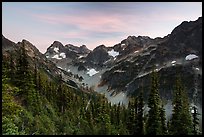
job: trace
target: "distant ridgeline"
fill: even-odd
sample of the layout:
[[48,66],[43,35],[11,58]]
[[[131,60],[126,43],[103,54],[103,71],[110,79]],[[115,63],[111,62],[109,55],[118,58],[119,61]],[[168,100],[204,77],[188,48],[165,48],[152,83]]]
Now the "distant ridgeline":
[[[45,54],[40,53],[38,49],[28,41],[22,39],[22,42],[15,43],[9,40],[2,35],[2,135],[69,135],[195,135],[202,134],[202,124],[198,119],[203,117],[199,107],[202,105],[202,17],[197,20],[188,22],[184,21],[167,36],[163,38],[158,38],[152,39],[146,36],[131,36],[112,47],[107,47],[104,45],[97,46],[93,51],[87,49],[85,45],[79,47],[69,44],[64,46],[59,42],[55,41],[47,50]],[[173,113],[167,117],[167,110]],[[116,99],[120,94],[121,100]]]
[[104,96],[88,89],[72,88],[63,81],[61,75],[50,77],[47,72],[48,66],[39,65],[38,58],[40,56],[31,57],[29,53],[29,49],[24,41],[13,47],[15,50],[3,50],[2,71],[2,133],[5,135],[19,135],[23,134],[34,135],[40,134],[55,135],[69,135],[73,134],[102,135],[125,135],[131,134],[140,135],[147,134],[152,135],[181,134],[200,134],[200,132],[197,128],[197,115],[196,106],[192,116],[189,110],[188,98],[179,78],[175,81],[175,97],[173,102],[174,108],[172,118],[167,121],[165,117],[165,112],[158,90],[158,76],[156,72],[152,73],[151,78],[151,87],[150,94],[148,98],[148,103],[149,111],[144,113],[144,106],[143,91],[140,92],[139,96],[130,99],[127,109],[124,105],[119,104],[111,105]]

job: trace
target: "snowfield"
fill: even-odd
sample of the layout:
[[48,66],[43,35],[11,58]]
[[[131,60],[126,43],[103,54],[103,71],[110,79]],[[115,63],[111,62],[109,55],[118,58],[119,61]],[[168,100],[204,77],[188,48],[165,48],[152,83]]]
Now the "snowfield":
[[59,54],[59,56],[63,57],[61,58],[66,58],[66,54],[62,52],[62,53]]
[[126,71],[121,70],[116,70],[112,73],[117,73],[115,72],[122,73]]
[[56,67],[62,69],[64,69],[62,67],[58,66]]
[[171,62],[172,64],[176,63],[175,59],[174,61]]
[[108,53],[110,56],[115,57],[119,55],[119,52],[114,51],[114,49],[110,50],[112,51],[108,51]]
[[61,59],[63,58],[60,58],[58,54],[56,55],[55,55],[51,58]]
[[196,70],[199,70],[199,68],[196,68]]
[[[61,59],[66,58],[66,57],[65,53],[61,52],[63,53],[57,54],[50,58],[53,58],[61,60]],[[46,57],[49,58],[51,57],[47,55]]]
[[79,59],[85,57],[81,55],[81,56],[78,57]]
[[186,56],[185,60],[191,60],[197,58],[198,58],[198,56],[194,54],[188,54],[190,55]]
[[91,69],[86,73],[90,76],[92,76],[99,72],[100,71],[96,71],[96,70],[92,68],[93,69]]
[[54,51],[58,53],[59,52],[59,48],[56,47],[55,46]]

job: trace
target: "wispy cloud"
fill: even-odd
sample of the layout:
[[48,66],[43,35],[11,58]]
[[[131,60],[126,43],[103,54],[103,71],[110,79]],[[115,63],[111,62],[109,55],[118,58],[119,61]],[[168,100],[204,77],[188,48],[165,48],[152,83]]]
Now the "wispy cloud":
[[[151,3],[151,2],[110,2],[107,3],[103,2],[81,2],[77,3],[73,2],[63,3],[39,3],[36,2],[32,3],[3,3],[3,20],[2,22],[3,32],[15,39],[15,36],[19,38],[21,37],[31,39],[37,43],[38,48],[45,50],[52,42],[45,48],[41,46],[44,45],[51,41],[58,40],[65,44],[70,43],[79,45],[85,44],[92,49],[100,44],[104,44],[110,46],[118,43],[122,40],[130,35],[146,35],[152,37],[162,37],[170,33],[178,25],[185,20],[194,20],[201,16],[202,16],[202,3],[195,2],[197,3],[170,2],[166,3],[158,2]],[[11,30],[18,30],[17,32]]]

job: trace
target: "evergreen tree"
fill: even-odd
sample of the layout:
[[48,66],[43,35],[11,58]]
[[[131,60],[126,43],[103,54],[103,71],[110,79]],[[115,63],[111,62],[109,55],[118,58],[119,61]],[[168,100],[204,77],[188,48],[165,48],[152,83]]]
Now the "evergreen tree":
[[193,105],[192,109],[193,123],[193,134],[195,135],[199,134],[199,130],[198,127],[199,123],[198,114],[199,116],[198,110],[195,105],[194,107]]
[[37,64],[35,62],[34,75],[34,79],[35,89],[38,90],[39,90],[39,84],[38,81],[39,83],[38,76],[39,74],[38,73]]
[[144,119],[143,115],[144,109],[144,102],[143,95],[143,91],[141,91],[138,97],[138,111],[136,119],[136,127],[135,134],[138,135],[144,135]]
[[166,119],[165,114],[165,110],[162,102],[162,105],[160,109],[160,113],[161,123],[161,133],[162,135],[166,135],[167,133]]
[[20,53],[19,57],[17,61],[17,66],[16,79],[15,77],[16,84],[19,88],[20,90],[19,95],[21,95],[24,99],[24,104],[28,107],[33,110],[35,109],[32,109],[36,105],[34,102],[35,98],[35,89],[32,74],[31,68],[30,68],[28,59],[28,55],[27,55],[24,43],[24,41],[22,47],[20,47]]
[[63,92],[65,92],[63,87],[62,80],[62,75],[60,75],[59,78],[58,83],[59,81],[59,85],[56,93],[57,95],[57,104],[60,111],[62,114],[64,112],[65,102],[65,93]]
[[39,84],[40,80],[39,82],[38,77],[39,73],[37,68],[37,64],[35,62],[34,74],[33,78],[34,77],[35,94],[36,95],[35,98],[35,103],[39,105],[36,105],[36,109],[35,107],[36,111],[36,114],[39,114],[42,109],[42,104],[40,96],[40,82]]
[[115,120],[116,122],[115,117],[115,111],[114,110],[116,109],[113,109],[117,106],[115,105],[114,104],[111,108],[110,112],[110,116],[111,124],[115,124]]
[[148,100],[148,107],[150,108],[148,114],[147,125],[146,130],[148,135],[160,135],[161,133],[161,126],[160,109],[160,98],[158,88],[159,88],[158,77],[157,73],[154,70],[151,77],[151,88]]
[[117,106],[116,117],[116,124],[119,125],[120,123],[120,112],[121,112],[120,108],[121,110],[120,101]]
[[9,74],[8,70],[9,66],[8,68],[9,65],[6,57],[5,56],[4,57],[2,53],[2,83],[7,83],[10,79],[8,76],[8,72]]
[[126,126],[128,130],[130,135],[133,135],[134,134],[135,126],[135,112],[134,103],[130,98],[128,106],[128,117],[127,121]]
[[176,83],[174,91],[174,98],[172,103],[173,109],[172,120],[171,118],[170,124],[169,133],[175,135],[187,135],[192,133],[192,121],[189,106],[188,97],[186,91],[185,92],[184,87],[181,82],[181,78],[177,76]]
[[9,73],[8,77],[10,78],[10,83],[14,85],[15,83],[15,78],[16,68],[14,64],[13,56],[11,53],[10,57],[9,68]]

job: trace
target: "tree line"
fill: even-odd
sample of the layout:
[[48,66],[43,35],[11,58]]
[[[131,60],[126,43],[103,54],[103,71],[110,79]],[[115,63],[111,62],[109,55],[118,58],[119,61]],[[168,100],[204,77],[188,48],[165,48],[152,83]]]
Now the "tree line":
[[37,63],[32,68],[29,62],[29,57],[27,54],[24,46],[22,46],[18,55],[12,54],[9,56],[5,56],[2,54],[3,59],[2,60],[2,133],[6,135],[11,134],[26,134],[30,135],[37,134],[60,135],[83,134],[92,135],[180,135],[201,134],[198,130],[198,115],[196,107],[192,116],[188,98],[180,77],[177,78],[175,82],[174,94],[172,103],[173,109],[172,117],[167,122],[165,114],[164,104],[160,98],[159,91],[158,74],[154,71],[151,76],[151,84],[147,103],[148,109],[148,113],[144,113],[144,104],[143,91],[142,89],[137,97],[131,97],[127,108],[121,103],[112,105],[107,100],[104,95],[98,94],[95,92],[85,92],[71,88],[63,81],[60,74],[55,80],[50,79],[46,73]]

